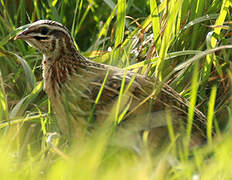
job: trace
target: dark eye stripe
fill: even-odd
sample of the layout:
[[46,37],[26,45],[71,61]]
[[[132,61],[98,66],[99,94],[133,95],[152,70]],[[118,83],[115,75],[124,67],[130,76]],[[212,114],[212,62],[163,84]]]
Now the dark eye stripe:
[[33,37],[37,40],[45,40],[49,38],[47,37],[35,36]]

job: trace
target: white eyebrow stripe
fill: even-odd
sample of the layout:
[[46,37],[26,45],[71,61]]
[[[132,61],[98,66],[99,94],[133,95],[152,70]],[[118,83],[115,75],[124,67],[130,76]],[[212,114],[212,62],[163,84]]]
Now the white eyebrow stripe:
[[[42,27],[45,27],[49,29],[49,31],[54,31],[52,30],[60,31],[67,35],[68,37],[72,39],[72,38],[68,30],[68,29],[63,26],[61,26],[58,24],[39,23],[35,22],[37,23],[33,23],[30,27],[31,28],[37,27],[35,28],[38,29]],[[38,33],[31,33],[31,35],[38,35]],[[39,36],[47,36],[45,35],[39,34],[41,35]]]

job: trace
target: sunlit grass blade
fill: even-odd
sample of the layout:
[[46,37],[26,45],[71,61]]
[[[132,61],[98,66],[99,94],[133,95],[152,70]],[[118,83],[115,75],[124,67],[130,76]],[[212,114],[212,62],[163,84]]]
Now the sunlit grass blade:
[[[116,105],[115,116],[115,121],[118,125],[122,119],[122,116],[120,119],[120,114],[121,108],[119,107],[123,107],[125,106],[124,103],[129,104],[127,99],[129,98],[131,97],[129,97],[127,98],[126,95],[123,93],[125,84],[126,72],[128,71],[124,70],[123,78],[121,84],[120,92],[119,93],[118,100]],[[121,114],[125,114],[125,110],[124,113]],[[125,97],[123,97],[123,96],[125,95]],[[124,108],[127,109],[129,108]],[[123,98],[123,101],[122,99]]]
[[166,113],[167,124],[170,140],[170,141],[173,146],[173,149],[175,152],[176,148],[176,137],[173,125],[172,119],[171,112],[167,110]]
[[[229,11],[230,3],[231,3],[230,0],[223,0],[223,1],[219,15],[215,23],[215,26],[219,26],[218,27],[214,29],[214,33],[218,35],[220,34],[222,27],[219,25],[223,25],[223,22],[224,24],[226,18]],[[215,37],[213,36],[211,40],[211,46],[214,48],[216,45],[217,41]]]
[[[166,61],[167,60],[171,60],[171,59],[179,56],[192,55],[196,55],[201,53],[202,51],[186,50],[187,51],[182,51],[169,53],[165,56],[167,57],[163,59]],[[159,57],[154,57],[154,58],[146,60],[143,61],[129,66],[127,67],[125,67],[125,69],[132,70],[132,69],[136,69],[149,64],[157,63],[157,62],[159,59]]]
[[107,20],[104,24],[104,25],[101,30],[99,34],[98,35],[99,40],[102,36],[106,36],[107,34],[108,29],[110,24],[112,20],[115,15],[116,9],[117,11],[117,6],[115,6],[115,7],[111,13]]
[[232,47],[232,45],[227,45],[218,47],[208,50],[202,51],[204,52],[199,53],[193,57],[183,63],[179,65],[175,68],[174,67],[174,71],[178,71],[187,67],[188,67],[195,61],[206,56],[206,55],[211,54],[217,51],[224,49],[231,49]]
[[[38,1],[33,1],[33,2],[35,9],[35,11],[34,9],[36,16],[39,18],[37,19],[41,19],[40,11],[38,5]],[[34,21],[34,16],[32,20]],[[25,1],[24,0],[24,2],[25,2]],[[20,9],[19,8],[19,10],[20,10]]]
[[[204,67],[203,81],[207,81],[210,76],[212,66],[213,58],[214,58],[216,57],[212,55],[214,54],[208,54],[206,57],[206,59]],[[208,49],[211,49],[211,40],[213,33],[212,31],[208,33],[206,38],[206,42]]]
[[197,95],[199,83],[198,84],[199,78],[198,80],[199,74],[199,63],[196,62],[194,66],[194,69],[192,77],[191,90],[191,95],[189,104],[188,113],[187,121],[186,134],[185,151],[185,157],[187,158],[189,154],[189,146],[191,138],[193,122],[194,118],[195,108],[197,99]]
[[181,0],[177,0],[174,4],[173,0],[170,4],[170,10],[168,13],[168,18],[166,27],[161,41],[161,47],[159,52],[159,56],[160,58],[157,62],[156,70],[155,73],[155,77],[160,79],[161,81],[163,78],[163,71],[162,71],[164,63],[164,58],[165,58],[168,51],[168,49],[172,40],[172,36],[175,36],[175,34],[172,34],[173,31],[173,27],[175,27],[176,20],[178,13],[179,9],[181,8],[182,2]]
[[[216,46],[217,40],[213,34],[219,35],[221,31],[223,23],[224,23],[228,12],[228,9],[230,5],[230,1],[228,0],[223,0],[222,6],[221,7],[221,11],[214,25],[218,27],[214,29],[213,33],[206,37],[208,38],[207,43],[208,41],[207,45],[208,49],[211,48],[215,48]],[[210,54],[212,55],[207,55],[206,59],[205,70],[205,77],[207,80],[209,76],[209,72],[211,69],[212,62],[216,68],[217,71],[221,78],[223,78],[223,72],[219,63],[218,62],[217,58],[216,58],[215,54]]]
[[92,119],[93,118],[95,109],[97,104],[98,104],[102,93],[106,82],[109,74],[109,71],[107,71],[103,81],[100,88],[96,98],[95,101],[95,102],[92,108],[91,109],[90,115],[89,115],[88,119],[88,123],[86,127],[87,130],[88,126]]
[[119,57],[120,49],[117,49],[117,48],[123,41],[124,37],[125,25],[126,9],[126,0],[118,0],[117,9],[117,23],[115,33],[115,41],[114,48],[116,49],[114,53],[113,62],[113,64],[117,64],[115,63],[119,62]]
[[126,7],[126,1],[124,0],[118,0],[118,6],[117,4],[118,9],[117,16],[117,24],[116,28],[115,41],[115,47],[116,47],[123,41],[124,35],[125,23]]
[[78,23],[77,27],[76,28],[76,34],[78,32],[82,25],[84,21],[85,21],[88,14],[91,8],[92,4],[89,4],[89,5],[84,12],[79,22]]
[[0,121],[5,120],[9,119],[8,118],[8,107],[7,98],[4,86],[4,84],[1,72],[0,70]]
[[10,126],[16,125],[24,122],[38,120],[38,122],[40,122],[40,118],[43,118],[47,116],[47,114],[42,114],[38,115],[30,116],[19,119],[10,119],[7,121],[3,121],[5,122],[0,123],[0,129],[5,127]]
[[73,18],[71,32],[72,37],[75,37],[75,33],[74,35],[75,31],[75,25],[77,16],[77,12],[79,3],[79,1],[76,1],[76,5],[74,13],[74,17]]
[[182,33],[184,30],[188,29],[193,26],[197,24],[199,24],[205,21],[207,21],[217,19],[218,15],[219,14],[208,14],[203,16],[202,16],[193,20],[189,22],[181,29],[180,33]]
[[158,7],[156,1],[157,0],[150,0],[150,12],[152,20],[152,27],[154,39],[155,42],[157,42],[156,45],[157,50],[160,46],[161,41],[160,38],[160,21]]
[[61,22],[61,17],[60,17],[57,9],[54,3],[56,1],[50,0],[48,0],[48,4],[51,11],[51,13],[54,19],[55,20],[59,22]]
[[212,88],[209,100],[208,107],[208,113],[207,120],[208,118],[207,127],[207,134],[208,142],[211,146],[212,144],[212,140],[213,124],[213,120],[215,116],[213,115],[215,114],[214,111],[216,96],[217,89],[216,86],[212,86],[214,87]]
[[[76,36],[80,29],[84,21],[85,21],[88,14],[90,10],[94,4],[94,0],[93,2],[90,2],[88,1],[89,4],[88,5],[84,12],[85,13],[80,13],[82,12],[83,4],[83,0],[79,0],[76,2],[76,6],[78,10],[77,18],[76,19],[76,15],[75,13],[75,18],[77,22],[75,27],[75,32],[74,30],[73,28],[72,31],[73,31],[76,33],[73,33],[74,37]],[[75,12],[77,11],[76,9]],[[74,26],[72,27],[74,28]]]

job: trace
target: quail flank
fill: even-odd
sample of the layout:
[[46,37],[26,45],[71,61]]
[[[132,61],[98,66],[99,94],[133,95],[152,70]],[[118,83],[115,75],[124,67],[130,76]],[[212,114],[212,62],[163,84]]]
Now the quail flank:
[[[142,75],[131,72],[120,68],[95,62],[88,59],[81,55],[79,51],[75,48],[74,42],[67,28],[61,24],[57,22],[49,20],[39,20],[31,24],[24,30],[15,37],[15,39],[21,39],[25,41],[31,46],[39,50],[43,55],[43,61],[42,61],[44,85],[47,94],[50,100],[58,121],[59,128],[65,135],[75,128],[79,134],[90,117],[97,122],[101,122],[105,120],[109,114],[115,113],[124,114],[123,123],[136,127],[138,131],[150,130],[155,133],[158,128],[167,126],[166,119],[166,114],[170,114],[175,126],[179,126],[187,123],[187,118],[189,103],[186,99],[182,98],[178,93],[166,84],[162,84],[162,88],[157,88],[153,86],[161,87],[161,83],[158,80],[150,79]],[[204,132],[206,118],[202,112],[195,108],[194,113],[194,122],[193,128],[202,139],[204,139]],[[120,108],[116,108],[119,97],[119,92],[123,82],[124,78],[124,92],[121,96],[120,101]],[[95,100],[100,93],[100,100],[95,105]],[[154,89],[158,89],[156,93],[154,93]],[[103,87],[102,91],[99,90]]]

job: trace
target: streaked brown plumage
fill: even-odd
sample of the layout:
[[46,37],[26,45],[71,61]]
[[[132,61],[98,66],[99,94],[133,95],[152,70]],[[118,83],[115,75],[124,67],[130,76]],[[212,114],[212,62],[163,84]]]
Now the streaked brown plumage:
[[[31,46],[39,50],[43,55],[43,74],[45,89],[51,101],[52,105],[56,112],[59,126],[63,133],[67,134],[72,129],[80,129],[76,131],[81,131],[82,127],[85,126],[94,105],[100,89],[105,78],[107,78],[102,92],[99,101],[92,112],[92,118],[99,122],[107,118],[110,113],[115,113],[118,100],[117,101],[123,78],[125,78],[125,82],[124,91],[130,85],[127,91],[123,93],[119,110],[119,114],[125,112],[125,127],[136,122],[138,131],[152,128],[155,133],[157,127],[166,126],[166,110],[171,111],[171,116],[177,127],[182,123],[185,124],[186,122],[189,103],[170,87],[164,83],[161,89],[156,87],[161,87],[161,83],[157,80],[152,80],[142,75],[126,72],[120,68],[98,63],[88,60],[78,52],[74,45],[73,40],[66,27],[57,22],[46,20],[40,20],[29,25],[29,27],[17,35],[15,39],[20,39],[24,40]],[[198,131],[199,136],[203,137],[204,135],[202,128],[204,129],[206,118],[198,109],[195,109],[194,125],[194,129]],[[145,102],[140,104],[143,100]]]

